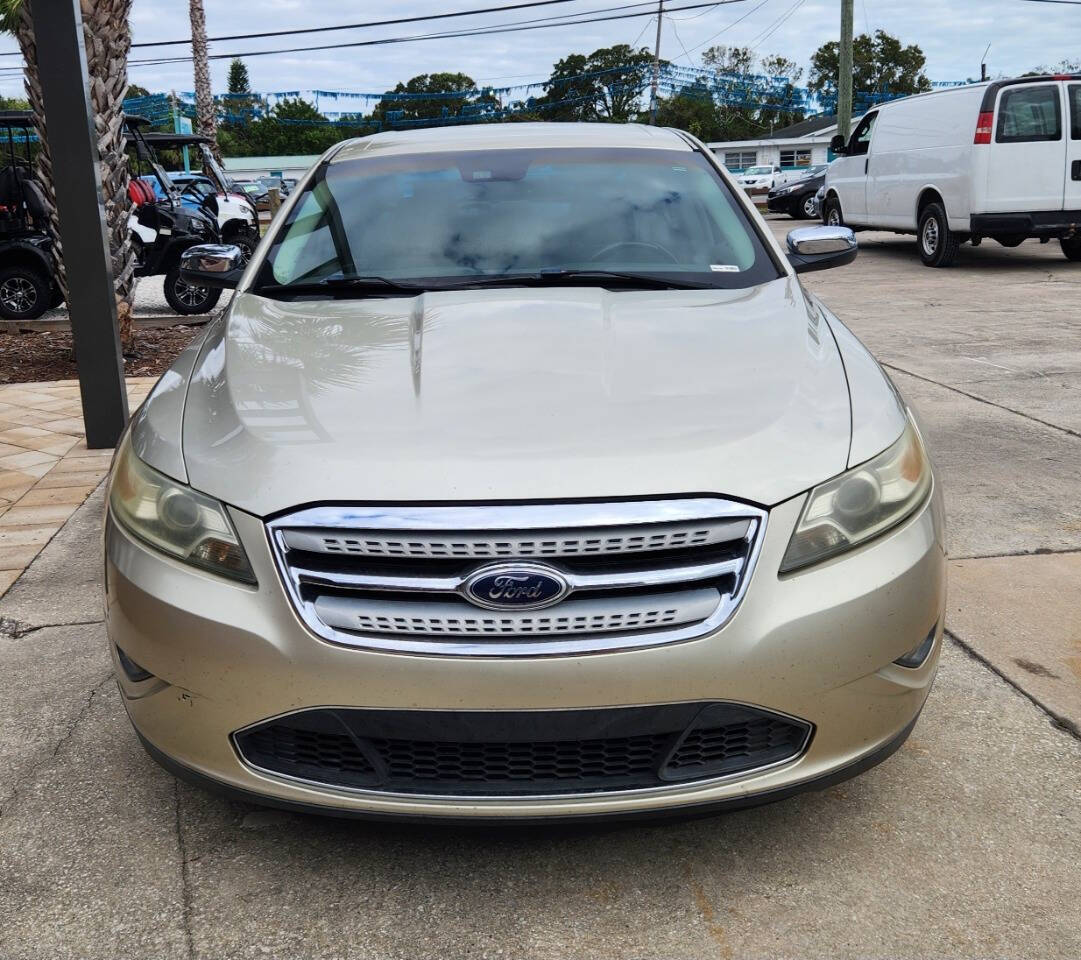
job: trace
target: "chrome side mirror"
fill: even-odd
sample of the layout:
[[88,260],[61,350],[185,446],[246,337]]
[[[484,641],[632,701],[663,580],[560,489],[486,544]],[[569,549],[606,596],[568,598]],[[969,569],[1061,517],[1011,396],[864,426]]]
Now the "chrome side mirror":
[[230,289],[236,288],[243,274],[245,266],[243,251],[238,246],[223,244],[201,244],[190,247],[182,253],[180,263],[180,277],[187,283],[194,286]]
[[854,260],[859,249],[854,233],[850,228],[841,226],[816,226],[798,228],[787,234],[788,259],[797,273],[810,272],[848,264]]

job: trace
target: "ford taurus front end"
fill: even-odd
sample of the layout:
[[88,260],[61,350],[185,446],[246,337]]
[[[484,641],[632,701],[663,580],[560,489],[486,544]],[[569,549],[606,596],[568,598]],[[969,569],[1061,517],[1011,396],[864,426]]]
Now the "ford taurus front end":
[[795,276],[846,254],[844,234],[821,227],[779,248],[738,188],[698,142],[674,132],[617,125],[521,125],[383,134],[335,147],[300,185],[246,269],[224,248],[201,248],[187,262],[193,280],[238,285],[232,304],[160,381],[122,441],[110,479],[105,536],[107,626],[119,685],[132,723],[150,754],[178,774],[247,799],[297,809],[361,816],[528,820],[681,814],[763,802],[853,776],[895,751],[915,724],[936,671],[946,593],[941,497],[917,422],[872,356]]

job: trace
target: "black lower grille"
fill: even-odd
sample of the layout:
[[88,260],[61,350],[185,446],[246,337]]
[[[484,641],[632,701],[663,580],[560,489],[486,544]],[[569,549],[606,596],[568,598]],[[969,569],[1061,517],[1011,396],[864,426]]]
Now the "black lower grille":
[[693,781],[748,771],[798,756],[810,741],[810,724],[757,709],[729,703],[690,703],[642,707],[547,712],[401,711],[321,708],[299,712],[239,732],[233,737],[239,753],[250,764],[265,771],[333,786],[399,793],[454,795],[534,795],[614,791],[653,787],[676,781]]

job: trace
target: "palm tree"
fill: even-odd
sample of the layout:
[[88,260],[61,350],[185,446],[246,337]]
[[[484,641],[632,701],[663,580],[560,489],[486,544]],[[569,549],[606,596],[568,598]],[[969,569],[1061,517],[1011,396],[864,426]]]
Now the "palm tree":
[[220,161],[220,152],[217,144],[215,107],[212,93],[208,57],[205,13],[202,0],[190,0],[190,13],[196,106],[196,118],[197,132],[213,141],[210,148]]
[[[129,19],[131,0],[80,0],[92,107],[97,137],[106,224],[121,325],[120,335],[126,351],[134,347],[130,311],[134,290],[134,258],[128,225],[130,206],[128,191],[129,175],[125,148],[122,101],[127,90],[127,58],[131,42]],[[47,203],[59,284],[66,297],[66,283],[56,210],[51,157],[48,145],[43,97],[38,74],[35,36],[28,3],[18,0],[0,0],[0,29],[15,35],[25,61],[25,86],[40,143],[37,159],[37,175]]]

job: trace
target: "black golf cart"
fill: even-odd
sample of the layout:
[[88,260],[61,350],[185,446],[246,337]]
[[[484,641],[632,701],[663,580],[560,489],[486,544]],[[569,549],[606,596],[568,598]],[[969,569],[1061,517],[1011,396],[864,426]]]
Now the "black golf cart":
[[201,171],[191,173],[179,172],[167,174],[179,191],[180,200],[184,206],[203,210],[217,221],[222,242],[240,247],[249,259],[260,239],[258,212],[255,203],[243,189],[232,180],[216,160],[210,146],[210,139],[201,135],[150,131],[141,134],[147,146],[154,150],[160,162],[162,151],[180,151],[185,148],[193,150],[198,154]]
[[[217,219],[204,209],[183,205],[179,192],[162,167],[145,131],[150,121],[140,117],[126,116],[127,142],[134,152],[129,190],[133,206],[129,221],[136,262],[136,277],[164,275],[164,292],[167,301],[177,313],[189,315],[206,313],[215,307],[221,295],[221,289],[190,285],[180,278],[180,257],[192,245],[221,242]],[[151,184],[150,178],[158,185],[156,191]]]
[[[0,135],[7,139],[6,165],[0,168],[0,317],[11,320],[32,320],[41,316],[46,310],[59,305],[63,300],[56,281],[52,241],[47,229],[46,201],[32,171],[31,141],[34,131],[32,116],[29,111],[0,111]],[[16,140],[20,141],[20,148],[16,150]]]

